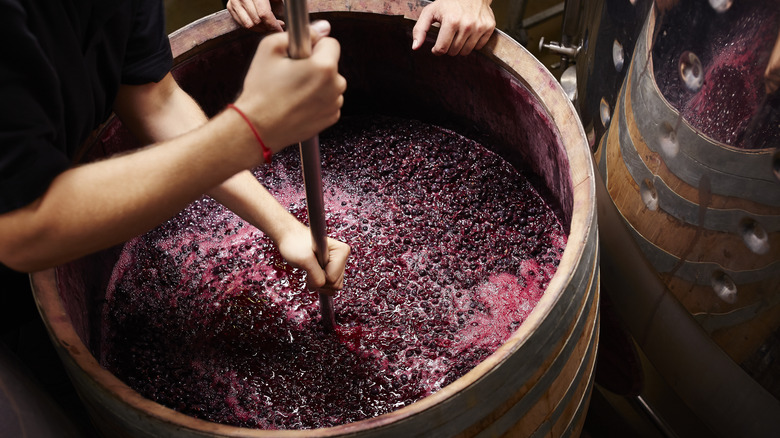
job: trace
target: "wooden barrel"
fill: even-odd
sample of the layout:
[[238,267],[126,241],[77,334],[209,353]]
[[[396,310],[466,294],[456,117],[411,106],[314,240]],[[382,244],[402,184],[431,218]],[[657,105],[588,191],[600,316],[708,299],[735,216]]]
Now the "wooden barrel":
[[654,78],[650,49],[656,16],[651,12],[640,37],[607,134],[596,154],[599,168],[611,197],[645,256],[668,288],[718,344],[738,363],[744,363],[780,327],[780,180],[775,168],[777,151],[773,149],[740,149],[711,139],[688,124],[663,96]]
[[[652,10],[644,25],[613,113],[609,111],[607,134],[601,138],[595,155],[598,171],[596,175],[601,248],[602,293],[610,307],[602,309],[605,320],[612,309],[632,337],[640,357],[641,389],[625,403],[616,402],[620,414],[647,419],[653,435],[658,430],[669,436],[712,436],[733,437],[774,436],[780,425],[780,401],[756,380],[756,370],[746,371],[720,347],[730,343],[734,351],[743,347],[735,338],[746,333],[756,343],[773,341],[762,321],[774,319],[771,303],[749,300],[749,292],[776,295],[777,286],[772,279],[772,260],[764,259],[755,266],[768,266],[762,279],[745,281],[747,275],[762,274],[745,267],[746,260],[733,261],[726,251],[742,244],[740,258],[748,251],[738,226],[746,216],[762,222],[775,208],[761,200],[749,199],[758,189],[754,185],[772,186],[771,170],[764,167],[771,150],[740,150],[712,140],[691,128],[663,98],[655,81],[653,60],[648,61],[657,17]],[[712,275],[718,270],[739,282],[736,296],[744,307],[725,301],[724,274]],[[762,364],[776,370],[771,349]],[[737,215],[728,227],[724,221],[727,214]],[[761,346],[753,357],[767,353]],[[703,35],[695,34],[691,39],[704,40]],[[760,210],[751,210],[750,205],[762,205]],[[733,306],[724,310],[711,310],[720,306]],[[740,318],[743,325],[730,328]],[[682,6],[703,2],[679,2]],[[763,190],[762,196],[771,195],[771,191]]]
[[[95,359],[101,302],[119,247],[32,276],[35,296],[55,345],[96,424],[107,436],[160,437],[302,437],[325,436],[385,437],[412,436],[579,436],[591,394],[598,336],[599,256],[595,210],[595,186],[591,155],[579,120],[555,78],[522,47],[498,31],[484,49],[467,57],[434,57],[430,53],[433,35],[420,52],[411,52],[411,29],[423,3],[371,0],[355,3],[313,2],[308,5],[316,18],[327,18],[343,48],[340,69],[349,82],[344,113],[380,113],[402,115],[445,126],[467,135],[478,131],[508,162],[534,175],[540,189],[547,192],[568,233],[568,241],[557,271],[536,308],[505,344],[464,376],[422,400],[385,415],[332,428],[292,431],[253,430],[217,424],[184,415],[144,398],[101,367]],[[210,115],[234,98],[260,36],[237,28],[225,11],[202,19],[170,36],[177,60],[174,74]],[[82,154],[87,161],[135,146],[118,121],[107,123],[96,142]]]

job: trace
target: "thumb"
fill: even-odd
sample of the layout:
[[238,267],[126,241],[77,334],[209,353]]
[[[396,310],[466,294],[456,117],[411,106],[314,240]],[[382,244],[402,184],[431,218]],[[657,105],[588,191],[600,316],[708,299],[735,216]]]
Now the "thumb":
[[[262,38],[258,46],[257,52],[263,52],[278,57],[288,57],[289,38],[286,33],[271,33]],[[254,57],[258,59],[258,56]]]
[[307,273],[306,284],[308,289],[314,291],[318,290],[323,287],[326,283],[326,275],[324,270],[317,264],[315,258],[315,264],[306,267],[305,269]]

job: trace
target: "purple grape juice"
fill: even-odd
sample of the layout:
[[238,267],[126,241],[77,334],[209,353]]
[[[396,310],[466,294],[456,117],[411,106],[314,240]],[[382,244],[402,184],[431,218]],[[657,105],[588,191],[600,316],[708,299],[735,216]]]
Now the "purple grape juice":
[[[659,20],[653,53],[655,78],[660,91],[667,100],[693,128],[716,141],[744,149],[758,149],[776,147],[780,135],[780,98],[766,95],[764,74],[780,27],[780,0],[754,0],[735,2],[729,10],[719,14],[704,0],[680,2]],[[703,82],[700,88],[694,91],[687,89],[680,75],[680,56],[687,51],[695,53],[701,61]]]
[[[557,266],[567,240],[560,222],[527,179],[490,150],[453,132],[419,122],[390,118],[349,117],[320,135],[324,194],[328,235],[348,243],[352,249],[343,290],[334,298],[337,331],[325,334],[320,326],[317,294],[305,289],[305,273],[287,266],[267,236],[209,198],[198,200],[171,220],[126,244],[107,290],[100,363],[143,396],[188,415],[224,424],[265,429],[303,429],[333,426],[381,415],[420,400],[464,375],[493,352],[520,326],[540,299]],[[297,147],[276,155],[272,165],[257,169],[254,174],[287,209],[306,223],[306,206]]]

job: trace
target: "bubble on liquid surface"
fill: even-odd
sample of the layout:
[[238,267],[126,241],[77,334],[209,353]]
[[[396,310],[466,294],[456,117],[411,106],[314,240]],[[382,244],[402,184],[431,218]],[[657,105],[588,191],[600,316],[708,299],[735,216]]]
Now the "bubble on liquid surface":
[[[542,296],[557,267],[567,240],[560,223],[530,183],[507,163],[481,145],[446,130],[413,121],[375,117],[346,118],[320,136],[323,165],[323,183],[328,235],[351,244],[352,252],[345,272],[345,288],[334,299],[337,327],[334,334],[325,334],[319,323],[317,295],[306,290],[304,273],[286,264],[268,237],[208,198],[197,202],[168,222],[125,245],[107,294],[101,363],[145,397],[189,415],[221,423],[254,428],[278,429],[326,427],[374,417],[417,401],[454,381],[487,357],[519,327]],[[308,221],[297,154],[288,150],[275,156],[274,164],[255,170],[256,177],[301,221]]]
[[732,2],[716,2],[715,10],[729,10],[722,14],[714,13],[710,5],[697,2],[679,2],[673,14],[666,14],[654,32],[657,36],[652,47],[653,74],[659,89],[667,101],[694,130],[716,141],[744,149],[774,148],[780,127],[772,105],[764,105],[767,100],[764,76],[768,57],[775,45],[780,17],[780,9],[774,1],[768,2],[740,2],[739,6],[731,8]]

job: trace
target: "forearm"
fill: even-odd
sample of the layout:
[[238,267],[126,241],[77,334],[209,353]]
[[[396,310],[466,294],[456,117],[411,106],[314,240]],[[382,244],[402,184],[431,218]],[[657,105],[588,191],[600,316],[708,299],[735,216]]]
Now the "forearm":
[[115,105],[115,111],[125,127],[143,144],[150,144],[170,140],[200,127],[207,123],[208,119],[200,107],[192,98],[178,86],[170,73],[158,83],[135,86],[122,86],[118,93]]
[[210,196],[248,222],[262,231],[272,239],[277,245],[285,234],[292,232],[300,232],[305,226],[300,222],[273,197],[255,178],[248,170],[237,174],[208,192]]
[[[144,89],[123,88],[118,94],[115,109],[126,125],[147,140],[156,141],[162,138],[175,138],[135,152],[70,169],[54,179],[44,195],[24,207],[0,215],[0,262],[16,270],[31,271],[49,267],[124,241],[155,226],[210,190],[242,171],[263,163],[262,154],[252,131],[235,111],[223,112],[204,125],[205,117],[199,110],[176,118],[175,124],[161,122],[175,115],[169,104],[183,96],[170,75],[159,83]],[[347,82],[337,71],[340,48],[335,40],[325,37],[330,27],[312,25],[313,53],[304,60],[292,60],[287,57],[287,39],[281,34],[266,36],[259,45],[244,81],[244,90],[236,103],[244,110],[270,150],[276,152],[304,138],[310,137],[338,120]],[[160,119],[148,115],[164,114]],[[147,100],[150,95],[163,98]]]
[[[174,83],[172,77],[168,77],[158,90],[154,85],[140,87],[126,88],[121,93],[133,93],[133,97],[121,95],[119,112],[123,114],[122,120],[138,138],[147,143],[168,140],[198,128],[207,122],[207,117],[195,100]],[[264,232],[277,243],[283,233],[294,227],[303,227],[257,180],[248,170],[243,170],[213,188],[209,187],[206,193],[251,224]],[[260,148],[253,136],[248,143],[252,146]],[[139,96],[143,98],[142,102],[137,101]],[[144,111],[138,111],[140,105]]]
[[[247,169],[232,175],[220,184],[208,190],[207,194],[269,236],[278,248],[285,260],[293,266],[304,269],[308,273],[307,280],[311,287],[322,287],[323,291],[333,292],[342,287],[344,267],[350,250],[346,244],[329,239],[329,253],[333,263],[329,263],[325,272],[321,269],[313,252],[310,232],[307,227],[284,208],[258,181]],[[156,95],[167,105],[147,104],[158,99],[144,99],[147,110],[139,112],[145,117],[130,123],[149,135],[146,140],[159,140],[183,134],[206,122],[206,117],[195,101],[177,87],[164,87],[161,88],[170,92]],[[248,142],[249,146],[260,151],[256,140],[253,136]],[[245,125],[244,132],[252,132]],[[231,114],[238,114],[231,110],[227,110]],[[135,110],[132,114],[140,114]],[[137,110],[138,105],[132,105]]]
[[[252,134],[241,130],[243,121],[236,115],[225,112],[208,125],[170,141],[117,157],[73,168],[61,174],[54,180],[45,194],[28,206],[0,215],[0,262],[20,271],[33,271],[52,266],[122,242],[151,228],[170,217],[208,190],[251,164],[261,162],[261,153],[248,146]],[[224,146],[217,151],[212,145],[218,141]],[[199,178],[187,177],[196,174]]]

